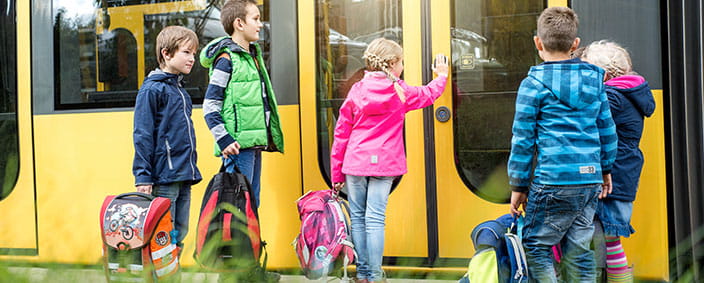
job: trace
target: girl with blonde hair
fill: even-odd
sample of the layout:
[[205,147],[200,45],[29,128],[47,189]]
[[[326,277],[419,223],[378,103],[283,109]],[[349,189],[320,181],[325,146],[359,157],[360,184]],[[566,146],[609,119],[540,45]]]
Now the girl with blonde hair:
[[371,42],[364,53],[367,68],[363,79],[352,86],[341,108],[334,133],[334,140],[331,152],[331,176],[335,190],[340,190],[346,183],[350,205],[351,229],[357,257],[357,282],[384,282],[384,276],[381,267],[384,245],[385,212],[392,183],[395,178],[407,173],[403,135],[404,118],[407,112],[431,105],[443,92],[447,83],[448,67],[448,58],[441,54],[437,55],[432,69],[439,76],[425,86],[416,87],[408,85],[399,78],[403,70],[403,48],[396,42],[379,37]]
[[[614,42],[602,40],[594,42],[587,46],[582,55],[582,59],[605,70],[604,80],[605,88],[609,100],[611,113],[616,126],[618,138],[618,153],[611,172],[613,188],[612,193],[598,203],[596,217],[603,225],[603,235],[594,235],[596,241],[598,237],[604,237],[606,248],[606,276],[607,282],[633,282],[633,276],[632,269],[628,264],[625,252],[620,242],[620,236],[628,237],[635,231],[630,224],[633,206],[644,161],[639,145],[642,134],[645,117],[650,117],[656,108],[653,96],[646,80],[641,76],[633,72],[631,59],[627,50]],[[597,250],[597,254],[605,252]]]

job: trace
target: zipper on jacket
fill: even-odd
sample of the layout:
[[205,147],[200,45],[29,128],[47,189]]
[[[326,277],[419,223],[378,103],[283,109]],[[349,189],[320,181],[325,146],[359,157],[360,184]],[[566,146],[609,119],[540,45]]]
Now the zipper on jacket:
[[[266,84],[265,79],[261,71],[261,68],[258,61],[256,57],[250,55],[255,63],[260,80],[261,86],[261,93],[263,105],[262,104],[263,109],[263,113],[265,117],[265,127],[267,135],[267,144],[264,150],[270,151],[274,151],[278,150],[273,140],[273,135],[271,134],[270,123],[270,118],[272,110],[271,104],[268,103],[268,94],[266,90]],[[267,105],[269,105],[269,115],[267,115]]]
[[167,138],[165,141],[167,153],[167,160],[170,171],[174,169],[173,164],[171,158],[171,147]]
[[234,104],[232,105],[233,111],[234,129],[234,133],[237,133],[238,129],[237,113],[237,109],[236,104]]
[[192,180],[195,180],[195,168],[193,160],[194,148],[194,143],[192,135],[191,124],[187,111],[186,106],[186,101],[185,96],[181,91],[180,87],[176,86],[178,91],[181,96],[183,104],[183,112],[187,126],[188,133],[189,137],[190,152],[189,157],[190,162],[189,163],[192,170]]

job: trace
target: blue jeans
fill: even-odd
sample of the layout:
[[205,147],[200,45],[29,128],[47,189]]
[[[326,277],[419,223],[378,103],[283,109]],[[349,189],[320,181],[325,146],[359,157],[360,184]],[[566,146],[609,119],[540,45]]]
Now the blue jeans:
[[231,173],[235,172],[234,166],[236,163],[242,174],[246,176],[251,185],[252,190],[251,194],[253,195],[257,209],[260,204],[260,188],[261,166],[261,149],[250,149],[242,149],[238,155],[229,155],[227,159],[223,158],[224,165],[226,169],[226,172]]
[[352,236],[353,241],[357,255],[357,278],[372,281],[380,281],[383,277],[383,272],[381,268],[384,246],[385,211],[388,202],[388,198],[394,177],[370,177],[346,175],[346,184],[348,192],[348,197],[350,205],[350,213]]
[[191,187],[190,183],[184,182],[175,182],[170,184],[160,185],[154,185],[152,189],[152,195],[154,196],[167,198],[171,200],[171,208],[170,208],[175,230],[179,231],[176,238],[178,247],[184,247],[182,242],[188,232],[190,204],[191,200]]
[[551,256],[551,249],[553,245],[561,244],[563,256],[561,265],[565,273],[564,282],[595,282],[595,266],[594,253],[590,249],[590,244],[594,231],[593,219],[597,205],[598,195],[601,191],[601,184],[566,186],[551,186],[536,184],[532,184],[529,191],[526,209],[525,226],[523,232],[523,245],[525,249],[531,280],[538,282],[557,282],[556,275]]

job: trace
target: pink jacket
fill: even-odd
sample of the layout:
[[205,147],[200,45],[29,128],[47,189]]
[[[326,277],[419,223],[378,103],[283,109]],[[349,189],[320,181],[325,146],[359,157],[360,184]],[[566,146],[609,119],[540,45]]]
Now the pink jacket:
[[396,92],[393,84],[383,72],[365,72],[364,78],[352,86],[345,101],[341,107],[334,134],[334,141],[331,152],[331,175],[333,183],[345,182],[345,174],[359,176],[398,176],[407,173],[407,169],[404,144],[403,130],[405,115],[409,111],[422,108],[430,105],[441,95],[445,88],[447,80],[447,76],[440,76],[435,79],[425,86],[416,87],[407,85],[404,81],[399,80],[400,86],[405,90],[406,102],[402,103]]

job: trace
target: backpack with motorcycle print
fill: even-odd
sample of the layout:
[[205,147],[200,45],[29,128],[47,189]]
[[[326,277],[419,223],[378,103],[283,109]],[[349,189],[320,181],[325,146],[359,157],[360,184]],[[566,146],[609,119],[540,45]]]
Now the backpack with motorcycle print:
[[170,208],[171,203],[168,198],[156,197],[146,194],[134,192],[119,195],[106,197],[101,208],[100,219],[101,234],[103,242],[103,262],[108,282],[154,282],[177,277],[179,268],[179,249],[176,244],[176,236],[178,232],[174,230]]

